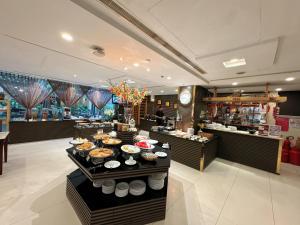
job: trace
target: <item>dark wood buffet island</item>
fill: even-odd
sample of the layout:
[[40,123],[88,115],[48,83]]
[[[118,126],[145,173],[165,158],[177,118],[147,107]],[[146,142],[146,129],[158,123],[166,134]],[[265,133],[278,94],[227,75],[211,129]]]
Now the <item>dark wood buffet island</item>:
[[150,137],[164,143],[169,143],[171,148],[172,156],[172,160],[176,161],[183,164],[198,170],[202,171],[216,158],[217,150],[218,140],[214,138],[214,139],[207,142],[208,143],[203,143],[186,139],[172,135],[162,132],[150,131]]
[[282,149],[283,139],[278,137],[265,136],[261,136],[253,134],[243,131],[229,131],[209,129],[204,130],[215,135],[219,137],[219,142],[217,154],[217,157],[221,158],[266,171],[279,174],[280,172],[281,153]]
[[60,120],[54,121],[48,120],[50,121],[10,121],[10,130],[9,143],[13,144],[16,143],[20,143],[38,141],[55,139],[73,137],[75,132],[75,120]]
[[[170,151],[164,150],[160,147],[156,146],[153,152],[158,151],[164,151],[169,155],[165,158],[160,158],[153,162],[144,161],[143,159],[137,159],[138,163],[133,166],[126,166],[123,158],[120,153],[115,160],[121,161],[121,166],[115,169],[107,169],[102,166],[94,166],[91,162],[87,162],[85,158],[73,153],[74,148],[67,149],[68,156],[79,168],[67,176],[67,186],[66,193],[69,200],[80,220],[82,224],[89,225],[106,225],[126,224],[130,225],[135,224],[146,224],[165,219],[168,182],[168,175],[164,181],[164,187],[160,190],[154,190],[149,187],[147,181],[149,175],[161,173],[168,173],[170,165]],[[146,192],[140,196],[134,196],[129,194],[124,197],[116,197],[114,193],[110,194],[103,194],[100,188],[93,187],[93,181],[100,179],[114,179],[116,183],[123,182],[129,182],[136,179],[145,181],[146,185]]]

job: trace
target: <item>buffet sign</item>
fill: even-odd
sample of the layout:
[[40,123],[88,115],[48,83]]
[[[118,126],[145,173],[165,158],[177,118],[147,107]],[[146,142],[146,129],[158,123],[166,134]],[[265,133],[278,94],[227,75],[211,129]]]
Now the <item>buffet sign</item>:
[[290,118],[289,121],[289,125],[291,128],[300,129],[300,118]]
[[272,136],[280,136],[281,134],[281,126],[277,125],[270,125],[269,128],[269,135]]

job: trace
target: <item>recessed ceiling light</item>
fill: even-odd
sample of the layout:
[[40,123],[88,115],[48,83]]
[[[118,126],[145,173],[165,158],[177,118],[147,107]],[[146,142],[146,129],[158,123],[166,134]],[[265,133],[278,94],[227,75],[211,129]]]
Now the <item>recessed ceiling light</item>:
[[235,86],[239,84],[237,82],[233,82],[232,85]]
[[164,90],[159,91],[162,93],[164,93]]
[[127,71],[129,69],[126,67],[124,67],[124,70]]
[[120,61],[123,61],[123,57],[120,57]]
[[138,67],[139,67],[139,63],[133,63],[133,66]]
[[284,80],[288,81],[294,81],[296,79],[293,77],[289,77]]
[[69,42],[72,42],[73,40],[72,34],[71,36],[69,33],[64,33],[66,32],[62,33],[61,32],[61,37],[65,40]]
[[127,82],[126,83],[130,84],[134,84],[136,82],[134,81],[129,79],[125,81]]
[[169,76],[165,77],[169,80],[173,79]]
[[239,59],[235,58],[236,59],[232,59],[228,61],[224,61],[223,64],[225,68],[228,68],[241,66],[246,65],[246,62],[244,58]]
[[150,68],[147,68],[146,71],[149,72],[150,72]]
[[282,88],[277,88],[274,90],[278,91],[282,91]]
[[72,76],[76,78],[77,76],[77,74],[75,74]]

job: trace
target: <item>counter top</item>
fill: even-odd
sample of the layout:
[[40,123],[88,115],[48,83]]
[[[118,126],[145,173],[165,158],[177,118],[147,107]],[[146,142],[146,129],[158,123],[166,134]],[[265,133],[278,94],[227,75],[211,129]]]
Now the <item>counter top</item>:
[[202,141],[192,140],[187,138],[181,137],[171,134],[167,132],[156,131],[152,131],[150,132],[155,132],[161,134],[166,135],[177,138],[185,140],[194,142],[204,144],[210,141],[211,140],[200,142]]
[[235,131],[227,130],[217,129],[209,128],[205,128],[203,129],[212,130],[225,132],[232,133],[246,135],[254,137],[265,138],[267,138],[277,140],[283,140],[283,138],[275,136],[264,136],[256,134],[251,134],[247,131],[241,131],[239,130]]
[[2,140],[6,139],[6,138],[9,134],[9,132],[0,132],[0,140]]

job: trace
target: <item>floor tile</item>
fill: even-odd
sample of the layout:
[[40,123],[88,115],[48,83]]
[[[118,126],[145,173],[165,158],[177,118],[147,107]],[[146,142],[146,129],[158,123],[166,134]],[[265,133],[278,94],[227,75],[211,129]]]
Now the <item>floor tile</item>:
[[[281,175],[272,174],[256,169],[220,159],[215,159],[206,169],[203,173],[176,162],[172,161],[169,173],[169,182],[167,204],[166,219],[152,224],[159,225],[195,225],[273,225],[289,225],[298,225],[300,220],[299,210],[300,206],[300,167],[288,164],[282,164]],[[9,162],[4,164],[4,174],[0,178],[0,225],[25,225],[29,224],[40,225],[56,224],[71,225],[79,225],[80,222],[65,195],[66,175],[77,168],[67,156],[65,149],[70,146],[67,142],[71,139],[56,140],[23,144],[9,145]]]
[[223,223],[223,218],[227,218],[232,220],[234,224],[243,225],[251,225],[255,224],[272,225],[274,224],[272,205],[271,198],[270,185],[268,173],[266,172],[246,167],[240,167],[239,171],[237,175],[236,180],[234,184],[222,211],[219,219],[218,224]]

